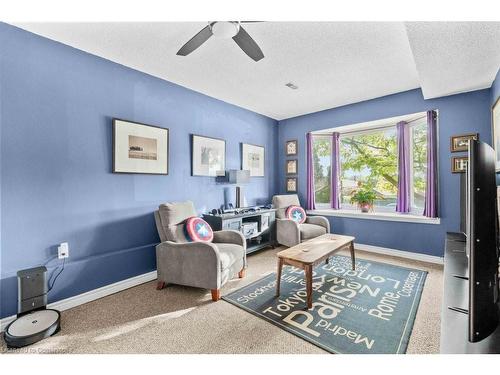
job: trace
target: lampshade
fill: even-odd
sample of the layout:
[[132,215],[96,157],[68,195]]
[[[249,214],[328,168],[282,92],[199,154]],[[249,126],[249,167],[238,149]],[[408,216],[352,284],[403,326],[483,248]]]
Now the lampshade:
[[228,173],[228,182],[234,184],[244,184],[249,182],[250,178],[250,171],[248,170],[229,170]]

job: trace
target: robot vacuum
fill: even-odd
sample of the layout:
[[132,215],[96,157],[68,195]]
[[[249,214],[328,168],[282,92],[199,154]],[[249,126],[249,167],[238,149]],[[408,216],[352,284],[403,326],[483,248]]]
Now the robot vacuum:
[[7,347],[18,348],[33,344],[56,333],[60,330],[60,315],[59,311],[50,309],[44,309],[40,310],[32,311],[19,317],[8,325],[4,333],[4,337]]
[[17,318],[6,327],[4,334],[4,339],[8,347],[13,348],[18,348],[30,345],[55,334],[60,331],[60,315],[59,311],[46,308],[47,302],[47,295],[51,288],[48,288],[46,277],[47,270],[45,266],[22,270],[17,272],[18,282],[18,311]]

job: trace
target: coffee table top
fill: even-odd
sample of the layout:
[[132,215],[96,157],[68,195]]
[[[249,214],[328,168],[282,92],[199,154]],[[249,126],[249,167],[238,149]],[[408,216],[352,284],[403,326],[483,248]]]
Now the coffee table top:
[[291,260],[302,263],[309,264],[317,262],[319,260],[328,256],[334,252],[343,248],[356,239],[354,237],[335,234],[325,234],[318,237],[281,251],[277,253],[277,257]]

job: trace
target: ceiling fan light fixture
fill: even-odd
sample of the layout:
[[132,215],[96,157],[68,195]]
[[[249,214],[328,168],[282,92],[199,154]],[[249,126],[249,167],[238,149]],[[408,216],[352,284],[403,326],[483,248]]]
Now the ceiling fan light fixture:
[[239,22],[233,21],[219,21],[211,24],[211,30],[213,34],[216,38],[225,39],[229,39],[235,36],[239,32],[240,26]]

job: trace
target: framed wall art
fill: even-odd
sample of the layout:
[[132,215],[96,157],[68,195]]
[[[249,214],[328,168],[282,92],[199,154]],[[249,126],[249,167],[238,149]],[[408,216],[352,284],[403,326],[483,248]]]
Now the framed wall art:
[[289,193],[293,192],[297,192],[297,177],[290,177],[286,178],[286,192],[290,192]]
[[492,108],[492,114],[493,146],[495,150],[495,157],[496,171],[500,173],[500,97],[498,97],[495,103]]
[[286,169],[286,175],[296,175],[298,170],[297,164],[298,166],[298,160],[296,159],[292,159],[290,160],[286,160],[286,166],[285,171]]
[[298,154],[298,141],[296,140],[288,140],[287,142],[286,140],[285,148],[286,156],[294,156]]
[[242,143],[241,146],[242,161],[241,166],[241,170],[250,170],[250,177],[263,177],[265,174],[265,150],[263,146],[261,146],[250,144]]
[[226,155],[226,144],[225,140],[203,136],[193,134],[191,143],[192,151],[192,176],[209,176],[213,177],[225,175]]
[[468,133],[470,134],[465,134],[453,136],[450,139],[450,151],[453,152],[459,152],[468,151],[468,147],[470,139],[471,140],[478,140],[479,138],[479,134],[477,133]]
[[468,156],[455,156],[457,157],[452,157],[451,162],[452,162],[451,169],[452,173],[465,173],[467,169],[468,160]]
[[127,173],[158,174],[167,175],[169,163],[169,129],[120,119],[113,119],[112,123],[113,131],[113,173]]

